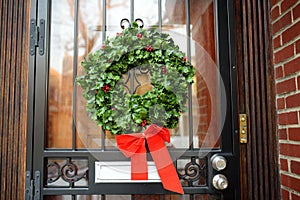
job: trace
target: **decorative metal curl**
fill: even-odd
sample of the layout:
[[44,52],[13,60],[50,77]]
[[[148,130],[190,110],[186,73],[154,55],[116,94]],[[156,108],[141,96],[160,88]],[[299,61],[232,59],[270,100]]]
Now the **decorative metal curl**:
[[[69,183],[73,183],[78,181],[82,179],[83,178],[88,178],[88,170],[84,170],[86,171],[82,174],[80,176],[78,172],[78,167],[69,159],[67,159],[67,162],[62,167],[56,162],[52,162],[48,163],[47,168],[48,166],[48,180],[47,181],[48,183],[52,183],[56,181],[60,178]],[[56,171],[56,173],[51,173],[54,171]],[[52,169],[53,170],[49,170],[51,167]]]
[[201,177],[205,178],[205,170],[206,166],[205,164],[201,167],[196,161],[195,157],[192,157],[190,162],[185,165],[184,170],[183,168],[184,173],[178,173],[178,174],[181,180],[182,179],[188,181],[189,185],[193,185],[193,182],[198,181],[199,181]]
[[[130,27],[133,25],[129,22],[131,21],[126,18],[123,18],[120,22],[120,27],[123,29],[125,29],[125,25],[127,25],[126,28]],[[138,18],[134,20],[138,25],[139,28],[143,28],[144,27],[144,23],[142,19]]]
[[61,170],[62,176],[61,174],[62,179],[66,181],[66,182],[73,183],[78,181],[85,177],[86,177],[86,172],[81,175],[78,174],[78,167],[74,164],[68,159],[66,164],[61,168]]
[[48,177],[47,182],[50,183],[56,182],[59,178],[60,176],[61,178],[61,172],[59,164],[55,162],[51,162],[50,164],[49,162],[47,166],[48,170]]
[[185,174],[181,177],[184,179],[190,181],[195,181],[199,179],[200,177],[200,169],[201,169],[200,165],[197,165],[199,164],[192,162],[190,162],[185,165],[184,170]]

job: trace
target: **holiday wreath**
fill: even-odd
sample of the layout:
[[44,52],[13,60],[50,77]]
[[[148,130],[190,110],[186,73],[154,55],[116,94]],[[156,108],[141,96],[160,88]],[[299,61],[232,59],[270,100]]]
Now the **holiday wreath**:
[[[87,112],[91,114],[91,118],[97,122],[103,129],[111,131],[112,134],[120,134],[137,132],[141,132],[142,128],[154,124],[168,128],[174,128],[178,125],[178,120],[182,112],[185,112],[188,89],[188,84],[193,83],[193,77],[195,72],[193,67],[168,34],[162,33],[155,31],[147,31],[138,27],[137,23],[134,22],[132,27],[126,29],[121,33],[117,33],[116,37],[111,39],[107,38],[101,48],[94,53],[90,53],[88,57],[81,63],[86,73],[76,79],[83,90],[83,95],[86,100],[86,106]],[[151,76],[150,81],[153,89],[141,95],[135,94],[131,95],[125,90],[122,79],[123,75],[131,69],[136,67],[148,70]]]
[[[83,94],[87,101],[86,105],[87,111],[91,114],[91,118],[97,122],[103,129],[111,131],[112,134],[118,134],[116,137],[117,146],[124,155],[131,158],[131,180],[148,180],[148,173],[146,153],[146,144],[155,164],[164,188],[168,190],[182,194],[184,193],[171,158],[165,145],[165,141],[170,142],[170,131],[166,128],[174,128],[177,126],[180,114],[186,110],[186,103],[188,91],[188,85],[193,82],[193,77],[195,72],[193,67],[168,34],[160,33],[156,31],[147,31],[138,27],[137,23],[134,22],[132,27],[127,28],[121,33],[117,33],[116,37],[112,39],[107,38],[101,49],[91,54],[81,63],[86,73],[77,79],[78,83],[83,89]],[[132,94],[126,91],[123,79],[123,75],[133,68],[139,68],[141,72],[149,72],[152,89],[142,95]]]

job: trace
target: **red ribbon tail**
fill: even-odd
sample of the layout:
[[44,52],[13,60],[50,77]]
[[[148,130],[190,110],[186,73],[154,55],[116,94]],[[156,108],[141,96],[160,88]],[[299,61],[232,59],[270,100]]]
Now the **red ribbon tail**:
[[[156,165],[156,167],[164,188],[167,190],[169,190],[180,194],[184,194],[177,172],[174,166],[168,151],[166,147],[154,152],[150,151],[152,157]],[[150,149],[150,144],[149,147]]]
[[169,190],[180,194],[184,194],[177,172],[173,164],[172,160],[168,151],[162,138],[158,133],[147,138],[148,146],[152,157],[154,161],[160,177],[164,188],[167,190]]
[[148,180],[148,168],[146,155],[146,151],[145,146],[144,146],[140,148],[138,152],[135,153],[137,154],[132,155],[131,160],[131,179],[134,180]]
[[180,194],[184,194],[184,192],[178,177],[176,170],[173,165],[173,164],[170,165],[162,169],[159,169],[158,172],[160,176],[163,186],[166,190],[172,191]]

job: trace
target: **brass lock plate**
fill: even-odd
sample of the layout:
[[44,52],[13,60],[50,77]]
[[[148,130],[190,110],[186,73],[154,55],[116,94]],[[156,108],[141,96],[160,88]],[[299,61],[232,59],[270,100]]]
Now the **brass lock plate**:
[[239,117],[239,127],[240,143],[247,143],[247,115],[245,114],[240,114]]

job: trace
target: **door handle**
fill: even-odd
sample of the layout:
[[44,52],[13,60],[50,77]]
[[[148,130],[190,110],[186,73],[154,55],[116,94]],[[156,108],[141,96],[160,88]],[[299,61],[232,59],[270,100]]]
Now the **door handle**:
[[219,190],[223,190],[227,188],[229,183],[228,182],[227,178],[223,175],[222,174],[218,174],[213,177],[213,181],[212,182],[215,189]]
[[227,164],[226,158],[222,156],[218,156],[216,155],[212,157],[211,160],[213,169],[217,170],[215,171],[220,171],[226,168]]

